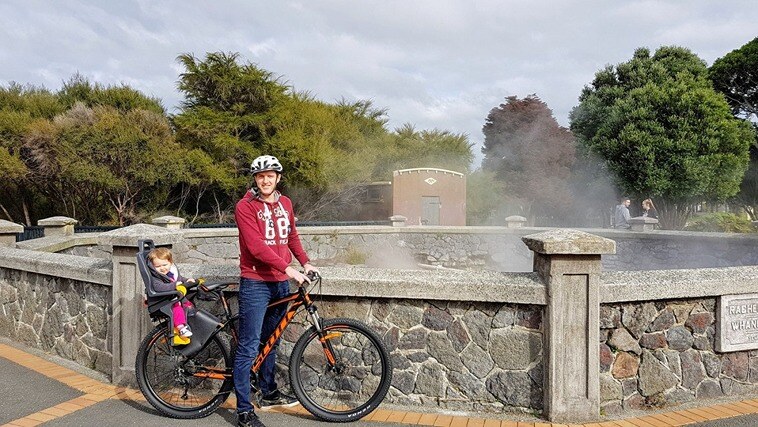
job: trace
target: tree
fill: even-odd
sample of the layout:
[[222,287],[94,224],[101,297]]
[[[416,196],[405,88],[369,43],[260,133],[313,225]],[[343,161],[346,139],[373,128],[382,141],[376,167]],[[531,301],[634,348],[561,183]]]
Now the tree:
[[134,110],[140,110],[151,111],[160,115],[165,115],[166,111],[160,101],[154,97],[150,97],[124,84],[118,85],[104,85],[91,82],[85,77],[77,73],[67,81],[63,85],[57,96],[61,104],[67,108],[71,108],[79,102],[88,107],[103,106],[109,106],[123,112]]
[[754,121],[758,116],[758,37],[741,47],[716,60],[710,68],[709,72],[715,88],[724,95],[735,116],[750,121],[755,132],[756,140],[754,144],[750,149],[750,163],[748,169],[740,186],[740,191],[735,200],[748,214],[752,220],[758,219],[755,209],[758,204],[758,126]]
[[406,123],[385,137],[373,140],[378,149],[373,174],[374,179],[388,179],[394,170],[431,167],[451,170],[458,172],[467,173],[473,160],[472,144],[470,143],[466,134],[458,133],[437,129],[418,131],[411,123]]
[[182,111],[173,118],[179,143],[188,150],[199,150],[207,155],[219,168],[209,180],[182,184],[178,199],[183,200],[206,198],[212,200],[219,219],[232,208],[249,178],[245,173],[251,160],[264,152],[279,157],[285,169],[283,184],[298,203],[299,216],[304,219],[329,218],[336,216],[343,205],[353,203],[359,184],[378,179],[388,179],[394,167],[435,166],[467,170],[472,157],[467,137],[444,131],[411,131],[390,135],[386,128],[386,110],[375,108],[370,101],[349,102],[344,99],[335,104],[319,101],[306,92],[296,92],[271,73],[253,64],[241,62],[238,53],[210,53],[201,61],[190,55],[182,55],[178,58],[187,71],[180,76],[179,87],[185,94]]
[[[62,196],[84,203],[86,198],[106,203],[113,208],[113,219],[121,226],[139,221],[138,208],[154,209],[165,202],[168,190],[175,185],[178,172],[182,167],[183,154],[173,139],[167,118],[154,112],[138,109],[123,112],[108,106],[86,107],[83,103],[79,103],[56,119],[57,157],[60,166],[60,178],[66,187]],[[90,221],[96,221],[100,218],[84,218]]]
[[497,179],[507,186],[508,196],[522,206],[521,214],[533,220],[535,215],[546,215],[565,214],[566,207],[570,205],[571,199],[568,182],[575,157],[574,139],[569,130],[559,125],[546,104],[535,95],[530,95],[523,99],[512,96],[507,97],[505,103],[491,110],[482,129],[485,136],[483,149],[484,157],[482,168],[486,171],[494,172]]
[[685,225],[693,204],[704,200],[721,201],[736,194],[748,162],[748,148],[753,138],[750,126],[732,116],[726,102],[713,88],[705,63],[689,50],[679,47],[660,47],[652,57],[646,48],[637,49],[630,61],[606,68],[596,73],[593,83],[583,89],[579,104],[570,114],[571,129],[580,143],[599,156],[613,175],[620,190],[629,195],[639,198],[654,197],[662,227],[680,229]]
[[330,220],[345,219],[340,215],[358,202],[362,184],[372,181],[372,165],[381,151],[375,142],[380,141],[386,133],[382,111],[373,109],[368,102],[332,105],[314,99],[306,93],[295,93],[289,98],[272,109],[270,126],[273,131],[264,141],[265,151],[276,155],[283,161],[285,169],[285,183],[288,192],[298,204],[299,218],[306,220]]
[[0,211],[9,221],[21,221],[28,225],[33,225],[32,218],[37,217],[36,212],[42,210],[47,202],[43,194],[38,191],[39,175],[35,173],[35,162],[39,161],[37,154],[29,144],[28,137],[32,129],[42,122],[48,121],[65,109],[55,95],[46,89],[32,86],[23,86],[12,82],[8,87],[0,87],[0,174],[3,178],[0,182]]
[[740,192],[735,196],[734,201],[743,208],[752,221],[758,220],[758,212],[756,212],[756,206],[758,206],[758,132],[756,132],[756,142],[750,146],[750,162],[748,168],[740,185]]
[[716,60],[710,68],[709,73],[715,89],[724,94],[735,116],[739,116],[748,119],[752,116],[758,117],[758,36],[756,38],[739,48]]
[[190,198],[194,200],[194,205],[199,207],[202,199],[208,202],[203,204],[214,206],[216,219],[223,221],[248,181],[246,172],[252,159],[262,153],[265,138],[271,135],[269,112],[276,105],[286,99],[289,88],[271,73],[251,63],[240,63],[238,53],[211,52],[201,60],[190,54],[181,55],[177,58],[186,70],[180,76],[178,86],[185,96],[180,113],[171,118],[176,129],[176,139],[186,150],[196,150],[195,155],[205,154],[216,167],[213,173],[193,174],[194,180],[182,182],[180,207]]
[[41,89],[13,84],[0,91],[0,147],[0,169],[8,179],[0,183],[3,203],[2,212],[9,218],[20,213],[28,226],[41,217],[63,214],[74,217],[84,223],[98,224],[109,220],[123,224],[136,220],[138,207],[148,210],[165,204],[165,193],[173,184],[174,171],[181,163],[176,156],[181,153],[173,142],[172,132],[162,107],[158,101],[126,86],[105,86],[92,83],[76,74],[57,94]]

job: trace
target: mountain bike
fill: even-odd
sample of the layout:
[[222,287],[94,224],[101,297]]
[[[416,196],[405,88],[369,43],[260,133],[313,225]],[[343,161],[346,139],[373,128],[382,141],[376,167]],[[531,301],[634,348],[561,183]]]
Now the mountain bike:
[[[288,303],[287,310],[272,334],[264,339],[251,368],[252,397],[259,401],[261,394],[257,386],[258,371],[262,363],[298,312],[305,312],[310,325],[297,340],[289,357],[289,379],[292,390],[303,407],[317,418],[333,422],[346,422],[358,420],[376,409],[388,392],[392,377],[392,367],[389,354],[380,336],[364,323],[354,319],[345,318],[321,319],[309,290],[321,283],[319,274],[310,274],[311,283],[298,284],[297,290],[284,297],[270,302],[269,307]],[[187,291],[187,298],[218,301],[222,311],[215,315],[203,309],[198,309],[187,317],[193,332],[190,344],[179,346],[173,344],[172,329],[167,309],[176,296],[168,295],[158,296],[149,294],[146,302],[152,319],[159,324],[142,340],[136,359],[136,378],[142,393],[150,404],[162,414],[175,418],[192,419],[210,415],[225,401],[233,390],[232,370],[237,337],[236,325],[239,315],[232,308],[231,299],[235,297],[229,283],[211,283],[198,280],[198,286]],[[141,245],[143,253],[153,243]]]

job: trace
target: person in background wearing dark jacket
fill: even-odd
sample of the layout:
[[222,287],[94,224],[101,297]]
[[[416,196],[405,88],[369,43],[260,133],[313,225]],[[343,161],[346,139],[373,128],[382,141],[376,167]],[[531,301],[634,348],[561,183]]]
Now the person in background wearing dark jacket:
[[[239,233],[240,259],[239,314],[239,342],[235,356],[233,373],[237,405],[238,427],[259,427],[263,425],[254,412],[250,399],[250,370],[254,359],[257,355],[261,338],[270,335],[286,311],[286,303],[267,310],[269,301],[289,295],[289,278],[301,283],[309,280],[305,274],[317,270],[310,263],[296,230],[295,217],[291,200],[277,191],[283,169],[278,159],[268,154],[255,159],[250,166],[254,181],[253,188],[245,194],[236,206],[235,217]],[[298,403],[296,399],[281,392],[275,381],[275,368],[277,343],[263,362],[259,374],[259,384],[262,395],[261,409],[277,406],[292,406]],[[289,265],[293,255],[304,269],[305,275]]]
[[643,214],[642,215],[643,217],[656,218],[657,220],[657,211],[651,199],[649,198],[642,201]]

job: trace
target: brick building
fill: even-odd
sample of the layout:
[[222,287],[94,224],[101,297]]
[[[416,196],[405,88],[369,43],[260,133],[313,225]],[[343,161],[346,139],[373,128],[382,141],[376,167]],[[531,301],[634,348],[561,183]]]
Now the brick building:
[[466,177],[461,173],[435,168],[415,168],[394,171],[392,186],[392,205],[393,215],[401,215],[406,217],[408,225],[433,225],[466,226]]

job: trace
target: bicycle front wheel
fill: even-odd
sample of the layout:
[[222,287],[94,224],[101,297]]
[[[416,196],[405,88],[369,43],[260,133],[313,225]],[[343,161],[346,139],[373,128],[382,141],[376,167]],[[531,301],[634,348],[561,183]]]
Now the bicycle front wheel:
[[148,402],[161,413],[170,417],[185,419],[201,418],[209,415],[226,400],[233,388],[233,381],[228,373],[233,363],[227,343],[217,335],[198,354],[191,358],[184,357],[169,344],[168,328],[164,325],[159,325],[146,336],[141,345],[136,358],[136,376],[139,387]]
[[[357,420],[367,415],[381,403],[389,389],[392,377],[392,368],[389,354],[380,337],[364,323],[353,319],[338,318],[323,320],[323,344],[320,336],[312,326],[300,337],[292,351],[289,366],[290,384],[300,403],[312,414],[321,419],[332,422],[347,422]],[[334,361],[329,361],[329,353],[333,355]]]

